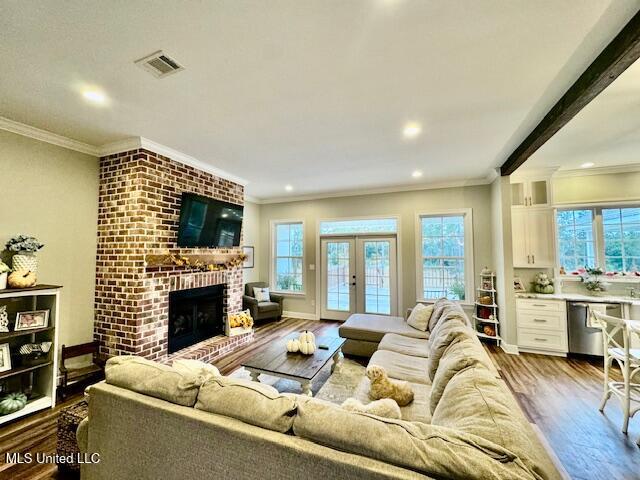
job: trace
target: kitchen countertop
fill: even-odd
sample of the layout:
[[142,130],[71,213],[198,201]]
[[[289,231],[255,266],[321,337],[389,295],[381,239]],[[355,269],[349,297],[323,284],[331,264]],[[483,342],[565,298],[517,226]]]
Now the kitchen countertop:
[[576,293],[563,293],[545,294],[524,292],[516,293],[516,298],[533,298],[553,300],[578,301],[593,303],[616,303],[640,306],[640,298],[636,298],[620,296],[603,295],[593,296]]

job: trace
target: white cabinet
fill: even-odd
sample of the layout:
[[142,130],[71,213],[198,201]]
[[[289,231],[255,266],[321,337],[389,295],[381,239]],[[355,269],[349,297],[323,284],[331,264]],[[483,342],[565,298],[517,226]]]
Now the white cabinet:
[[512,239],[514,268],[553,268],[555,264],[555,248],[554,233],[553,210],[546,208],[532,208],[528,209],[512,208]]
[[566,355],[568,348],[566,305],[565,300],[556,300],[517,298],[516,303],[518,343],[519,350],[558,355]]
[[513,180],[511,184],[511,190],[512,206],[517,207],[525,207],[546,206],[551,205],[550,192],[550,181],[546,179],[531,179]]

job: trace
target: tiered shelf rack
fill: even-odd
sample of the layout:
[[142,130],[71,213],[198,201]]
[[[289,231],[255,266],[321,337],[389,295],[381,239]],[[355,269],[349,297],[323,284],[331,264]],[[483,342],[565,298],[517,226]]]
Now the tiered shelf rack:
[[[54,285],[39,285],[29,288],[0,290],[0,306],[6,305],[9,316],[10,332],[0,332],[0,345],[9,343],[12,369],[0,372],[0,398],[6,393],[20,391],[27,394],[28,400],[27,405],[22,409],[11,414],[0,416],[0,425],[25,416],[34,412],[55,406],[58,367],[57,362],[58,337],[59,294],[62,287]],[[16,312],[32,310],[49,310],[49,321],[47,327],[29,330],[14,331]],[[22,344],[49,341],[53,342],[50,351],[35,363],[24,363],[18,351]]]
[[[486,274],[482,273],[480,276],[480,285],[477,290],[475,305],[475,311],[473,317],[473,325],[478,337],[482,339],[495,340],[499,346],[501,341],[500,332],[500,325],[497,301],[497,293],[495,279],[495,274]],[[491,325],[495,331],[495,335],[489,335],[481,331],[485,325]],[[491,297],[491,304],[486,304],[479,301],[481,297]]]

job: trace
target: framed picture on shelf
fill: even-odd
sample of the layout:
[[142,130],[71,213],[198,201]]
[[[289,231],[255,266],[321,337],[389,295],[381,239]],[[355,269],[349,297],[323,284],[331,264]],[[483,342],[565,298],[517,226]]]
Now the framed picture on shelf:
[[17,313],[14,331],[18,331],[35,329],[47,327],[49,318],[49,310],[37,310],[35,311],[26,311]]
[[521,279],[517,277],[515,277],[513,281],[513,286],[516,293],[522,292],[526,292],[526,290],[523,283]]
[[9,344],[8,343],[0,345],[0,372],[11,370],[11,362]]
[[254,268],[254,247],[252,246],[242,246],[243,254],[246,255],[246,259],[243,263],[243,268],[247,269],[248,268]]

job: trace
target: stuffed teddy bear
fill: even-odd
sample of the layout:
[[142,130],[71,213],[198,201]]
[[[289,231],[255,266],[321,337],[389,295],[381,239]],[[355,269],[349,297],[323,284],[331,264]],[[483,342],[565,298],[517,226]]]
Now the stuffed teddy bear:
[[396,419],[402,419],[401,411],[396,401],[390,398],[386,398],[378,400],[365,404],[354,398],[349,398],[342,403],[342,408],[346,410],[374,415],[381,417]]
[[366,368],[366,374],[370,381],[370,388],[369,397],[374,400],[385,398],[390,398],[396,401],[399,406],[406,406],[414,400],[414,394],[408,382],[389,379],[384,368],[376,365],[372,365]]

